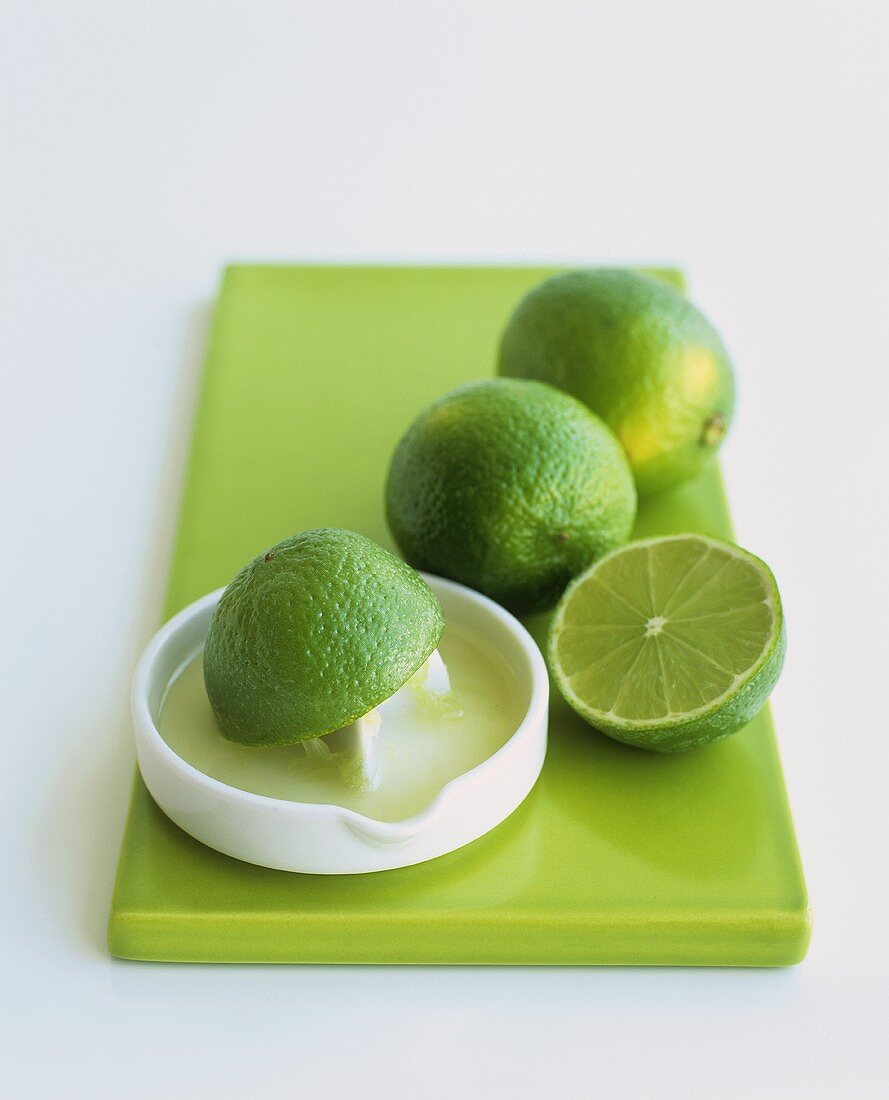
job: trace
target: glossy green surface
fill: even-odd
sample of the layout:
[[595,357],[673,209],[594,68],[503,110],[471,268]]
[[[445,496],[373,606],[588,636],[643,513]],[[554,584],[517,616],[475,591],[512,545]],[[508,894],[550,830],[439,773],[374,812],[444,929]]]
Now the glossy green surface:
[[[137,778],[112,907],[108,944],[116,956],[156,960],[304,962],[783,965],[802,959],[810,937],[806,895],[768,711],[739,734],[709,748],[675,757],[651,754],[616,743],[590,730],[557,696],[552,705],[549,752],[540,780],[524,804],[496,830],[460,851],[423,865],[365,876],[325,877],[275,872],[234,861],[195,842],[164,817]],[[383,482],[392,447],[421,407],[461,381],[492,374],[500,329],[520,295],[549,271],[538,269],[303,268],[240,266],[227,271],[214,323],[169,590],[167,615],[226,581],[259,550],[302,528],[324,525],[348,526],[392,546],[383,518]],[[691,530],[732,537],[719,475],[713,469],[702,478],[644,504],[636,527],[639,536]],[[528,623],[542,640],[545,616]]]

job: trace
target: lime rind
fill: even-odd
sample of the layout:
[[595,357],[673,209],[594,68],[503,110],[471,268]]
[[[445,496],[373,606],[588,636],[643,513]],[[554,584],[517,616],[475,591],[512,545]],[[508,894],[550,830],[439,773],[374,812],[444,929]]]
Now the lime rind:
[[[588,723],[617,740],[645,748],[667,752],[679,751],[722,739],[745,725],[763,706],[781,674],[786,647],[786,631],[777,583],[767,565],[754,555],[734,545],[702,535],[680,535],[638,540],[605,556],[571,582],[558,605],[549,631],[549,660],[554,679],[567,703]],[[589,637],[602,648],[612,636],[615,640],[610,653],[637,644],[636,661],[647,648],[649,666],[654,652],[660,660],[660,683],[668,696],[668,679],[658,645],[642,647],[638,631],[640,620],[648,614],[648,624],[661,617],[653,604],[647,608],[619,591],[612,592],[612,606],[627,608],[624,623],[588,622],[580,624],[571,621],[571,606],[578,592],[623,555],[646,551],[650,567],[651,549],[672,543],[698,544],[707,551],[717,550],[726,560],[745,563],[761,587],[761,603],[769,612],[769,629],[753,661],[739,671],[722,670],[733,677],[725,690],[708,698],[700,706],[671,710],[655,717],[628,718],[615,710],[620,700],[618,695],[607,709],[593,706],[575,686],[584,669],[566,672],[560,643],[567,633],[589,631]],[[639,675],[639,668],[624,669],[621,691]],[[691,604],[699,597],[690,584],[685,584],[686,596]],[[650,674],[645,685],[649,691],[659,678]],[[714,655],[702,651],[700,660],[714,662]],[[652,577],[650,590],[653,602],[658,577]],[[705,582],[718,588],[718,576]],[[637,632],[635,639],[631,636],[633,615]],[[667,594],[663,587],[657,602]],[[682,587],[681,581],[674,591],[674,597]],[[732,615],[732,608],[719,614]]]

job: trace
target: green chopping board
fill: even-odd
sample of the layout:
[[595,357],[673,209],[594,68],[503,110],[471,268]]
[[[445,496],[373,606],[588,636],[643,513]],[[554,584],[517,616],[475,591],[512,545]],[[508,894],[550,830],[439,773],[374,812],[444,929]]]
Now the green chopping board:
[[[262,869],[221,855],[189,837],[161,814],[137,776],[112,903],[108,942],[113,955],[132,959],[224,962],[787,965],[804,957],[811,929],[805,888],[768,710],[736,736],[703,750],[673,757],[650,754],[610,741],[583,724],[556,695],[551,706],[549,751],[541,778],[523,805],[495,831],[457,852],[422,865],[360,876],[311,876]],[[169,586],[165,616],[227,582],[255,553],[299,529],[327,525],[350,527],[392,546],[384,521],[383,488],[389,456],[400,435],[423,405],[459,383],[492,374],[499,333],[514,303],[549,269],[242,266],[227,269],[215,312]],[[643,506],[636,535],[694,531],[732,538],[721,480],[715,468],[703,477]],[[540,641],[546,622],[540,616],[528,624]],[[681,287],[677,271],[658,272]]]

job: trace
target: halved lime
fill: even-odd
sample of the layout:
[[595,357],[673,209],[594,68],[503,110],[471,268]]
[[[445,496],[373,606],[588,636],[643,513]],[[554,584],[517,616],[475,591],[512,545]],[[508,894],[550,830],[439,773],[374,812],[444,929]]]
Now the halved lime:
[[556,610],[549,638],[550,665],[557,684],[569,705],[593,726],[612,738],[648,749],[666,752],[680,751],[714,741],[737,731],[760,710],[777,682],[783,663],[786,644],[781,601],[775,580],[766,563],[735,545],[690,533],[633,542],[603,557],[568,586]]

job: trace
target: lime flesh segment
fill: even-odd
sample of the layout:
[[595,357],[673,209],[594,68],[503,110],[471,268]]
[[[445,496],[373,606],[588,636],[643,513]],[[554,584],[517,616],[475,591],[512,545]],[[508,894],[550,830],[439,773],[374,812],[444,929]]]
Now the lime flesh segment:
[[761,709],[781,673],[786,643],[780,596],[773,575],[763,561],[732,544],[699,535],[680,535],[635,542],[610,553],[573,581],[561,599],[550,630],[549,655],[554,677],[568,704],[589,723],[615,739],[657,751],[678,751],[715,741],[740,729]]

